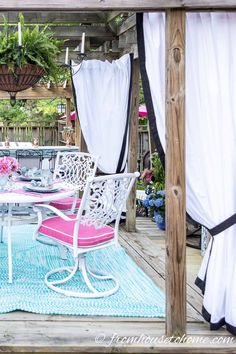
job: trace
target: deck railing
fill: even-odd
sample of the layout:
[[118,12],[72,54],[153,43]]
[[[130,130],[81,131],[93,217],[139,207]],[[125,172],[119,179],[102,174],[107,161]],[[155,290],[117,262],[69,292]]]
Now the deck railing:
[[9,124],[0,123],[0,141],[4,142],[7,137],[10,141],[21,142],[33,142],[33,138],[38,138],[40,146],[53,146],[58,145],[59,138],[58,137],[58,126],[57,122],[51,122],[39,121],[37,122],[33,121],[29,121],[26,126],[19,123],[14,122]]

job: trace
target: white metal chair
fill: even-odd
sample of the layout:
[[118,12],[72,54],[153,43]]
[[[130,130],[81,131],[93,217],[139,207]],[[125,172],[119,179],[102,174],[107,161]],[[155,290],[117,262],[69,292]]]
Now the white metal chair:
[[85,187],[88,178],[94,176],[96,172],[99,157],[92,155],[88,153],[78,152],[58,152],[56,159],[54,172],[53,179],[55,180],[59,178],[65,186],[72,186],[75,190],[75,196],[58,200],[50,203],[53,206],[60,210],[64,211],[69,211],[74,212],[74,210],[79,208],[81,200],[78,196],[78,193],[83,191]]
[[[68,296],[87,298],[98,298],[108,296],[115,293],[119,289],[119,284],[115,278],[111,275],[105,275],[97,274],[88,269],[86,263],[86,256],[89,252],[114,245],[118,244],[118,232],[120,217],[130,191],[135,180],[139,176],[139,172],[129,173],[89,178],[82,198],[80,207],[77,214],[70,215],[66,215],[50,205],[38,205],[34,208],[38,213],[38,218],[39,222],[36,235],[42,235],[51,239],[66,247],[72,253],[75,263],[72,267],[64,267],[52,270],[45,275],[45,283],[50,289]],[[83,280],[90,291],[86,292],[81,292],[76,290],[70,290],[60,287],[59,285],[66,283],[76,275],[77,271],[81,272]],[[98,280],[111,280],[116,284],[108,290],[98,291],[92,284],[89,278],[94,278]],[[42,210],[46,209],[53,211],[57,216],[51,217],[43,220]],[[54,275],[61,272],[66,272],[70,273],[64,279],[49,279]],[[115,224],[114,228],[108,225],[115,220]]]

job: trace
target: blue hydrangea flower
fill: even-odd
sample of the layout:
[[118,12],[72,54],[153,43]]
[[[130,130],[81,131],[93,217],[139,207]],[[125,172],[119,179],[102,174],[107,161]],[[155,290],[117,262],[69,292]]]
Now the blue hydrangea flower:
[[159,207],[160,207],[164,205],[164,203],[163,199],[159,198],[155,200],[154,201],[154,206]]
[[157,195],[163,197],[165,197],[165,191],[163,190],[159,190],[161,191],[158,191]]
[[155,206],[155,201],[156,200],[152,199],[150,200],[149,201],[149,205],[151,206]]
[[145,198],[147,199],[143,200],[143,202],[142,202],[145,207],[148,208],[149,206],[149,198]]

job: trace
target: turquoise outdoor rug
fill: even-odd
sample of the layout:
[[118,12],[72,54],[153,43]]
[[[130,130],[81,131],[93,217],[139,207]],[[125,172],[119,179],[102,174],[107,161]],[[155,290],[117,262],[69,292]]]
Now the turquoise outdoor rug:
[[[7,245],[6,237],[4,237],[4,243],[0,244],[0,313],[4,313],[16,310],[21,310],[35,313],[46,314],[105,316],[146,317],[164,317],[165,313],[165,301],[163,293],[153,282],[133,261],[126,253],[121,246],[97,251],[88,257],[88,264],[91,270],[96,270],[100,273],[111,274],[115,276],[120,283],[120,287],[117,293],[109,297],[98,299],[83,299],[68,297],[57,293],[49,289],[44,283],[44,276],[49,270],[66,265],[72,265],[72,259],[68,256],[69,260],[63,261],[60,257],[57,247],[44,245],[31,239],[35,225],[12,226],[13,266],[13,284],[8,284]],[[68,283],[67,288],[78,288],[82,291],[87,291],[87,288],[78,276],[78,282],[72,281]],[[110,283],[106,281],[102,281],[102,288],[106,289]],[[92,283],[96,288],[96,281]]]

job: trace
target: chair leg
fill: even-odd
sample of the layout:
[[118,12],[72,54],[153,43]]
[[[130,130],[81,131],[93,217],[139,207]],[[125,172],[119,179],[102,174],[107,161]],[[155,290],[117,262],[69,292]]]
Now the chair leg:
[[0,228],[0,243],[3,243],[3,225],[1,225]]
[[[117,280],[113,276],[109,275],[105,275],[95,274],[88,270],[86,264],[86,257],[83,255],[76,258],[75,265],[72,267],[66,267],[58,268],[49,272],[45,276],[45,282],[48,287],[53,290],[59,293],[63,294],[67,296],[85,298],[99,298],[109,296],[115,293],[119,288],[119,284]],[[65,283],[74,277],[77,271],[80,271],[85,282],[90,292],[85,292],[87,293],[76,291],[70,290],[66,290],[61,287],[57,287],[56,285]],[[95,288],[91,283],[90,278],[89,280],[88,273],[92,277],[103,280],[101,279],[111,280],[115,283],[114,287],[106,291],[100,291]],[[50,277],[56,273],[65,272],[65,271],[69,272],[69,275],[62,279],[58,280],[49,280]]]
[[5,211],[3,206],[2,209],[1,221],[2,221],[0,228],[0,243],[3,243],[3,235],[4,227],[3,224],[4,226]]
[[60,256],[62,260],[66,260],[67,258],[67,248],[64,246],[60,244],[57,244],[59,250]]

